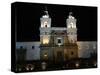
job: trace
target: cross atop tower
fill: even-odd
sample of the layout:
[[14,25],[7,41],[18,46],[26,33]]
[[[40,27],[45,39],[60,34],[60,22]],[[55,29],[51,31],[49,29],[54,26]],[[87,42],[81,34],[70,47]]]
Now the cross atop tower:
[[69,16],[68,17],[73,19],[75,18],[71,15],[74,13],[70,12],[69,11]]
[[49,16],[48,11],[46,5],[45,7],[45,12],[44,10],[45,15],[42,16],[45,18],[49,18]]

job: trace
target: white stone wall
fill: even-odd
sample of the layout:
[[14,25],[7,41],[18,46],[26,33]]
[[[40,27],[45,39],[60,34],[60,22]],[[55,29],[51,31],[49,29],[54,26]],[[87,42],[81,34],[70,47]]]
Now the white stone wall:
[[[26,54],[26,60],[40,60],[40,50],[39,45],[40,47],[40,42],[16,42],[16,49],[20,48],[20,46],[24,46],[22,47],[27,49]],[[32,46],[34,46],[34,49],[32,49]]]
[[[40,42],[16,42],[16,49],[20,48],[20,46],[24,46],[22,47],[27,49],[27,54],[26,52],[27,57],[26,55],[26,60],[40,60],[40,49],[39,45],[40,47]],[[93,52],[97,52],[97,42],[95,41],[79,41],[77,42],[78,46],[78,50],[79,48],[78,52],[78,56],[81,58],[86,58],[90,57],[90,53]],[[32,46],[34,46],[34,50],[33,51]]]
[[84,58],[86,58],[90,57],[90,53],[95,52],[97,52],[97,42],[95,41],[79,41],[77,42],[79,51],[78,52],[79,57]]

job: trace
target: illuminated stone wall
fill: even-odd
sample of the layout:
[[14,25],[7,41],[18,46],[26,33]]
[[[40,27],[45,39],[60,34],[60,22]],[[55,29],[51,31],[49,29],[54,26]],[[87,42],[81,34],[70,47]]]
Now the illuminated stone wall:
[[[16,51],[18,48],[19,50],[21,46],[22,47],[26,49],[26,60],[40,60],[40,42],[16,42]],[[17,55],[16,54],[16,56],[17,56]]]
[[89,58],[92,52],[93,53],[97,53],[97,42],[95,41],[79,41],[77,42],[78,46],[78,54],[80,58]]

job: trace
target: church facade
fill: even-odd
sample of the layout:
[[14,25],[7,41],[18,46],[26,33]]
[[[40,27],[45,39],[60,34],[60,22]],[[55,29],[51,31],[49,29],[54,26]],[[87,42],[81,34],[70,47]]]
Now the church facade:
[[40,30],[40,50],[41,48],[40,52],[40,56],[41,60],[46,60],[44,61],[48,60],[47,61],[49,60],[57,62],[64,61],[75,58],[78,58],[78,53],[77,38],[77,32],[76,21],[75,17],[72,16],[71,13],[69,15],[67,19],[66,20],[66,27],[51,27],[51,20],[52,20],[49,15],[48,12],[49,11],[44,11],[47,13],[40,18],[41,23]]

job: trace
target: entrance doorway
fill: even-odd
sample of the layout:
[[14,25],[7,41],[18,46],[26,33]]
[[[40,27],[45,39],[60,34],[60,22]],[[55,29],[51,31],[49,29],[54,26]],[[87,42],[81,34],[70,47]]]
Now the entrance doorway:
[[56,61],[58,62],[62,62],[63,60],[63,55],[61,51],[57,51]]

